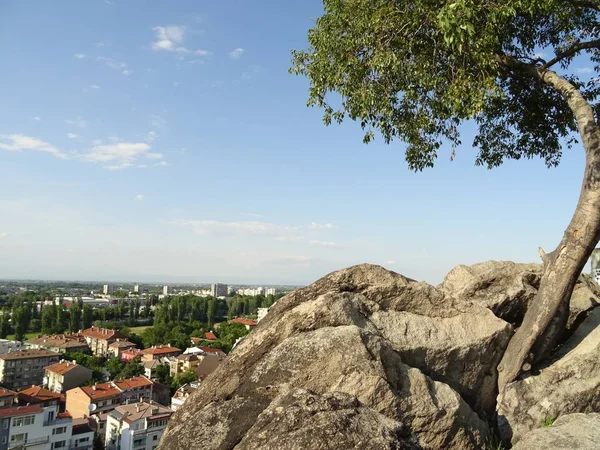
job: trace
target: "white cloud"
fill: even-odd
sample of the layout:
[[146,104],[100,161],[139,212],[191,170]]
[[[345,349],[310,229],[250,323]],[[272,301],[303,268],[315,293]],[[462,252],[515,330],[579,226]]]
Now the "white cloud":
[[135,196],[135,200],[137,201],[141,201],[144,200],[144,195],[142,194],[138,194]]
[[163,129],[166,128],[166,124],[167,124],[166,120],[160,116],[156,115],[153,115],[150,123],[153,128]]
[[174,81],[176,82],[173,82],[173,86],[175,87],[179,87],[181,84],[182,83],[178,81]]
[[83,59],[87,56],[83,53],[77,53],[73,55],[75,58],[79,59]]
[[237,48],[230,52],[229,51],[229,55],[231,59],[237,60],[241,58],[244,53],[244,49],[242,48]]
[[167,167],[169,165],[166,161],[162,161],[153,165],[156,167]]
[[334,229],[338,227],[330,223],[321,224],[314,222],[312,222],[309,226],[310,229]]
[[69,139],[74,139],[79,138],[79,135],[70,132],[66,134]]
[[0,232],[0,239],[6,238],[8,235],[8,233],[6,232]]
[[95,59],[99,62],[104,64],[108,67],[114,70],[120,71],[123,75],[128,76],[134,72],[128,68],[128,64],[122,61],[117,60],[113,58],[107,57],[99,56]]
[[152,49],[155,51],[163,51],[174,52],[180,54],[187,54],[191,51],[179,44],[183,42],[186,29],[186,26],[174,25],[170,26],[157,26],[152,29],[156,35],[156,40],[152,44]]
[[142,159],[162,159],[163,155],[159,153],[154,153],[150,152],[150,146],[146,143],[138,143],[118,142],[111,144],[94,146],[84,157],[86,160],[98,163],[106,164],[104,167],[111,170],[116,170],[129,168],[135,166],[138,160]]
[[199,50],[194,51],[194,54],[200,56],[208,56],[212,55],[212,52],[205,50],[201,49],[197,49]]
[[74,119],[66,120],[65,122],[70,125],[73,125],[82,129],[87,127],[87,121],[80,116],[79,116]]
[[263,216],[263,215],[256,213],[241,213],[242,216],[257,218],[262,218]]
[[275,236],[296,230],[296,227],[284,226],[265,222],[253,221],[231,222],[225,222],[209,220],[185,220],[177,219],[170,222],[172,224],[188,228],[201,235],[213,234],[230,235],[252,235]]
[[386,265],[393,265],[397,263],[393,260],[389,260],[384,263]]
[[93,84],[89,86],[92,89],[98,89],[102,88],[100,86],[96,84]]
[[102,144],[102,140],[98,139],[94,140],[92,142],[93,145],[100,145]]
[[325,247],[341,247],[342,245],[338,243],[328,241],[314,240],[310,240],[307,242],[311,245],[313,245]]
[[31,118],[33,119],[31,120],[37,121],[41,121],[41,118],[39,116],[35,116]]
[[592,68],[588,67],[584,67],[580,68],[577,68],[575,69],[577,73],[584,74],[594,73],[592,72],[594,71]]
[[10,143],[0,142],[0,148],[9,151],[14,151],[18,152],[28,150],[46,152],[60,158],[66,158],[67,155],[55,147],[48,143],[38,139],[18,134],[12,134],[10,135],[0,135],[0,141],[10,141]]
[[319,261],[311,256],[285,256],[274,258],[265,263],[281,266],[286,266],[302,268],[307,268],[311,267],[315,263]]
[[145,140],[149,143],[156,139],[157,135],[157,133],[156,132],[152,130],[147,133]]

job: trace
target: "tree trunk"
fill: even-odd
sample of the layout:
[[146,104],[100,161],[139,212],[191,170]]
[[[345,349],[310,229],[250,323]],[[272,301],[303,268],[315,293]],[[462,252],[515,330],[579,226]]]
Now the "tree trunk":
[[557,344],[557,340],[564,329],[568,315],[569,301],[576,281],[600,238],[600,129],[597,124],[591,107],[581,94],[572,84],[552,71],[539,68],[530,68],[526,69],[561,93],[569,105],[575,116],[586,154],[586,166],[579,200],[573,216],[558,247],[552,253],[543,256],[544,269],[539,291],[528,309],[521,325],[511,340],[498,367],[499,374],[498,383],[499,391],[501,395],[505,386],[549,354]]

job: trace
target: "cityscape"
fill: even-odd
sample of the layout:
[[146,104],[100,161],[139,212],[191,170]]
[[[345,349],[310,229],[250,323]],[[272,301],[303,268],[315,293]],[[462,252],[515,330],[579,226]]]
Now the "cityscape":
[[203,380],[219,367],[228,354],[266,315],[271,306],[296,287],[237,286],[220,283],[192,285],[123,283],[47,282],[7,281],[0,281],[0,420],[4,420],[0,435],[0,450],[19,448],[81,450],[155,450],[172,414],[201,386]]

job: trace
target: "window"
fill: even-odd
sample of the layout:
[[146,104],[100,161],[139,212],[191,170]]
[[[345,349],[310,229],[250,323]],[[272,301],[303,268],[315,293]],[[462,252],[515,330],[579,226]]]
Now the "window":
[[10,419],[4,419],[3,426],[4,429],[7,429],[10,422]]
[[6,444],[7,442],[7,438],[8,437],[4,436],[2,438],[2,444]]
[[35,418],[36,417],[32,415],[30,416],[17,417],[13,418],[12,426],[16,427],[29,425],[34,424]]
[[49,411],[48,416],[48,421],[50,422],[54,421],[55,417],[55,411]]
[[23,433],[21,434],[16,434],[12,436],[11,437],[10,441],[12,442],[23,441],[27,441],[28,433]]
[[53,429],[52,434],[54,435],[66,433],[67,427],[61,427]]
[[153,441],[156,441],[158,439],[158,435],[154,435],[153,437]]
[[52,449],[56,449],[63,448],[66,446],[65,443],[67,441],[59,441],[52,444]]

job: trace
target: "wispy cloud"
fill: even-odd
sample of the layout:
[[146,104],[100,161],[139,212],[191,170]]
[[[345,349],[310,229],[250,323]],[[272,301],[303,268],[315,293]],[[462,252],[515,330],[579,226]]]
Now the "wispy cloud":
[[87,127],[87,122],[83,117],[79,116],[73,119],[69,119],[65,121],[68,125],[73,125],[79,128],[83,129]]
[[37,116],[34,116],[33,118],[32,116],[32,120],[37,121],[41,121],[41,117]]
[[117,170],[135,167],[141,164],[139,161],[163,159],[163,154],[150,152],[151,147],[146,143],[117,142],[112,144],[94,146],[88,153],[84,155],[84,159],[94,162],[104,164],[104,167],[111,170]]
[[113,58],[101,56],[99,56],[95,59],[99,62],[104,64],[108,67],[114,70],[119,71],[124,75],[127,76],[131,75],[134,72],[128,68],[128,64],[123,61],[117,60]]
[[6,238],[8,235],[8,233],[6,232],[0,232],[0,239]]
[[321,223],[312,222],[309,226],[309,228],[314,230],[317,229],[333,229],[337,228],[337,226],[330,223],[320,224]]
[[310,256],[298,255],[293,255],[291,256],[284,256],[271,259],[265,262],[269,264],[280,266],[289,267],[308,268],[319,261],[315,258]]
[[229,52],[230,59],[231,58],[235,60],[239,60],[243,55],[245,51],[243,48],[237,48]]
[[158,136],[156,132],[152,130],[147,133],[145,140],[149,143],[155,140],[157,136]]
[[259,65],[251,65],[243,72],[241,78],[245,80],[251,79],[262,71],[262,67]]
[[156,40],[152,42],[151,47],[154,51],[162,51],[175,53],[182,57],[189,54],[193,54],[202,57],[206,57],[213,53],[204,49],[191,50],[182,44],[185,41],[186,27],[182,25],[170,25],[168,26],[157,26],[152,29],[155,33]]
[[103,141],[99,139],[96,139],[92,141],[92,144],[95,145],[101,145]]
[[79,138],[79,135],[70,132],[65,135],[70,139],[75,139]]
[[288,233],[296,229],[296,227],[284,226],[271,223],[257,221],[225,222],[209,220],[185,220],[177,219],[170,222],[172,224],[188,228],[197,233],[203,235],[213,234],[230,235],[252,235],[275,236],[284,233]]
[[142,194],[138,194],[135,196],[135,200],[138,201],[143,201],[144,199],[144,195]]
[[66,154],[50,144],[39,139],[18,134],[13,134],[9,135],[0,135],[0,149],[18,152],[29,150],[30,151],[36,151],[49,153],[60,158],[67,158]]
[[242,216],[257,218],[262,218],[263,216],[263,215],[256,213],[241,213]]
[[100,86],[96,84],[93,84],[89,86],[92,89],[98,89],[102,88]]
[[83,59],[87,56],[83,53],[77,53],[73,55],[75,58],[79,59]]
[[397,263],[393,260],[389,260],[384,263],[386,265],[393,265]]

